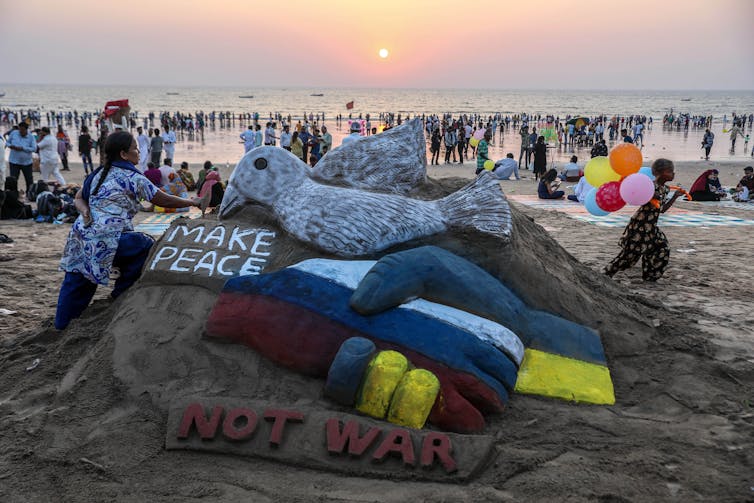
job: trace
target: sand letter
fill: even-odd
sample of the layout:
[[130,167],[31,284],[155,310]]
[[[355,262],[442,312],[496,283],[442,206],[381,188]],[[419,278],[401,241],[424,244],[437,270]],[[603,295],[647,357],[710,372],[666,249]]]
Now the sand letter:
[[269,421],[274,421],[271,431],[269,441],[271,445],[277,446],[281,443],[285,425],[287,421],[294,422],[303,422],[304,416],[302,413],[294,411],[290,411],[279,409],[267,409],[264,414],[265,419]]
[[192,426],[194,426],[202,439],[210,439],[214,438],[223,410],[222,406],[215,406],[212,411],[212,414],[209,420],[205,418],[203,405],[197,403],[192,403],[186,409],[182,418],[178,431],[177,438],[182,439],[188,438]]
[[220,259],[220,260],[217,266],[217,270],[221,275],[226,276],[231,276],[235,273],[232,271],[226,271],[224,268],[225,262],[228,260],[241,258],[237,255],[229,255]]
[[415,455],[411,435],[407,430],[398,428],[389,432],[373,455],[373,460],[381,461],[391,452],[395,452],[400,454],[405,465],[415,466]]
[[264,252],[257,250],[261,246],[271,246],[273,242],[263,241],[264,237],[275,238],[275,232],[265,231],[259,231],[256,236],[255,241],[249,253],[253,255],[265,256],[269,256],[271,252]]
[[217,225],[211,232],[209,232],[202,242],[206,245],[209,240],[214,240],[217,242],[216,247],[222,247],[225,237],[225,227],[221,225]]
[[187,237],[196,232],[197,234],[196,239],[195,237],[194,242],[199,242],[203,234],[204,226],[198,226],[193,229],[189,231],[187,225],[178,225],[173,231],[167,238],[166,241],[169,242],[173,241],[178,231],[180,230],[183,232],[183,236]]
[[198,269],[207,269],[208,273],[208,276],[212,276],[214,271],[217,258],[217,252],[213,250],[205,253],[194,267],[192,272],[196,273]]
[[180,262],[185,261],[192,262],[196,260],[196,257],[185,256],[189,253],[200,253],[203,251],[201,249],[197,249],[185,248],[187,249],[182,249],[178,257],[169,268],[171,271],[182,272],[188,272],[190,267],[185,267],[179,266]]
[[[237,441],[244,440],[250,437],[253,433],[257,425],[257,416],[255,412],[249,409],[243,408],[235,408],[228,412],[223,423],[223,434],[227,439]],[[245,418],[245,425],[239,428],[236,427],[236,421],[241,417]]]
[[326,427],[327,448],[330,453],[342,453],[347,443],[349,454],[359,456],[371,445],[381,432],[381,428],[371,427],[363,437],[359,437],[359,423],[356,421],[348,421],[341,431],[339,419],[332,418],[327,420]]
[[455,460],[451,457],[452,447],[450,439],[446,434],[435,432],[430,432],[424,438],[421,450],[421,457],[420,462],[422,467],[427,468],[431,467],[434,462],[435,456],[440,459],[440,461],[448,474],[457,470],[457,466]]
[[244,264],[242,266],[239,272],[239,275],[255,275],[259,274],[262,270],[263,266],[252,264],[252,262],[259,262],[265,265],[266,260],[261,258],[253,257],[248,257]]
[[154,270],[155,266],[159,261],[172,259],[178,253],[178,248],[169,246],[164,246],[158,250],[153,259],[150,265],[149,269]]
[[232,231],[231,235],[228,242],[228,250],[233,252],[234,244],[237,244],[242,251],[246,251],[247,247],[246,246],[241,238],[254,234],[258,230],[254,229],[250,229],[239,231],[239,227],[235,227]]

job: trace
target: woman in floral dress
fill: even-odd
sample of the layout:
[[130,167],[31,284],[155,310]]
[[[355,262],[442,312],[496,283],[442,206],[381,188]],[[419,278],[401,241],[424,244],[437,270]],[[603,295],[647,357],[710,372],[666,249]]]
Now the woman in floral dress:
[[75,203],[80,215],[71,228],[60,267],[66,273],[60,291],[54,327],[62,330],[75,318],[79,317],[89,304],[95,293],[98,285],[108,285],[112,267],[117,267],[121,273],[115,283],[111,297],[119,296],[138,279],[154,240],[148,235],[133,231],[132,217],[139,211],[139,202],[142,198],[160,206],[177,208],[200,205],[200,198],[185,199],[170,195],[158,189],[134,167],[139,162],[139,152],[136,140],[129,132],[119,131],[108,136],[104,149],[106,160],[104,165],[86,178],[82,189],[76,194]]

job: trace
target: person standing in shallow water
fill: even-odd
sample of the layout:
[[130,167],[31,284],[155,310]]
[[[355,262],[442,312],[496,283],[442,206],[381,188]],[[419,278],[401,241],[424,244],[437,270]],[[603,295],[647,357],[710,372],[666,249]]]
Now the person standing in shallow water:
[[702,147],[705,151],[705,160],[709,160],[709,154],[714,142],[714,133],[711,132],[710,129],[706,129],[704,136],[702,140]]
[[612,278],[617,272],[631,268],[641,257],[642,261],[642,276],[645,281],[655,281],[662,277],[669,261],[670,251],[666,236],[657,226],[660,214],[666,212],[683,193],[677,190],[670,199],[666,201],[669,190],[665,184],[674,179],[674,165],[672,161],[665,159],[657,159],[652,166],[652,171],[655,176],[655,191],[653,199],[639,208],[632,217],[627,226],[620,241],[621,251],[615,259],[604,269],[604,273]]

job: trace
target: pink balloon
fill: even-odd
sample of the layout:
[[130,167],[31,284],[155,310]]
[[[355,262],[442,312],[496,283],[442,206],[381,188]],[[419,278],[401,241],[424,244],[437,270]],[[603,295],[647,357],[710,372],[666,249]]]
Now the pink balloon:
[[597,189],[596,198],[596,203],[602,210],[610,212],[616,211],[624,207],[626,203],[622,198],[620,194],[620,182],[615,181],[609,182],[602,185]]
[[628,176],[620,182],[620,188],[619,192],[621,197],[627,204],[640,206],[647,203],[654,195],[654,185],[653,180],[641,173],[636,173]]

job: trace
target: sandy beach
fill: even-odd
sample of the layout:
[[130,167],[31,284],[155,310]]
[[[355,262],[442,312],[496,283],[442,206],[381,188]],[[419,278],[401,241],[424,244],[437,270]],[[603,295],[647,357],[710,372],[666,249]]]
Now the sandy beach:
[[[633,333],[627,332],[622,343],[604,342],[616,390],[617,404],[611,407],[587,407],[522,395],[515,396],[505,414],[492,424],[510,437],[496,459],[493,470],[467,485],[369,480],[367,490],[359,479],[312,471],[288,469],[273,463],[256,463],[254,486],[241,489],[239,480],[207,493],[226,498],[231,494],[267,501],[279,500],[276,495],[285,494],[288,501],[334,500],[345,501],[486,501],[553,500],[566,493],[579,500],[597,498],[607,501],[690,500],[743,501],[750,497],[754,409],[750,397],[754,395],[754,328],[749,311],[754,295],[747,281],[754,275],[754,264],[750,259],[753,226],[663,227],[671,245],[670,267],[658,283],[643,283],[639,266],[614,278],[627,300],[646,307],[655,314],[647,322],[658,329],[647,350],[631,350]],[[70,226],[34,223],[30,221],[3,221],[0,230],[15,241],[0,245],[0,307],[15,313],[0,315],[0,343],[11,349],[16,339],[31,341],[8,353],[3,365],[32,366],[35,359],[56,360],[61,357],[48,352],[42,339],[57,336],[50,329],[63,274],[56,269]],[[602,227],[574,219],[566,213],[517,203],[515,197],[536,195],[536,184],[526,169],[522,180],[501,182],[514,207],[536,223],[582,264],[598,272],[617,252],[622,228]],[[145,464],[118,476],[98,467],[100,480],[93,482],[84,474],[81,486],[72,479],[63,484],[70,499],[77,490],[94,497],[123,494],[108,477],[139,477],[164,466]],[[682,162],[676,164],[677,182],[687,188],[703,169],[719,168],[724,185],[740,179],[744,163]],[[754,219],[753,209],[678,202],[680,208],[715,215]],[[427,167],[431,178],[473,178],[473,163]],[[186,487],[169,483],[161,499],[187,498],[217,485],[208,479]],[[108,288],[100,288],[90,312],[97,320],[108,309]],[[82,168],[74,162],[66,178],[80,182]],[[215,456],[217,464],[232,473],[231,458]],[[50,489],[25,487],[25,494],[46,495]],[[165,477],[179,477],[188,467],[165,473]],[[156,487],[144,486],[141,494],[155,494]],[[151,215],[143,212],[134,219],[136,224]],[[178,459],[190,464],[195,459],[181,455]]]

